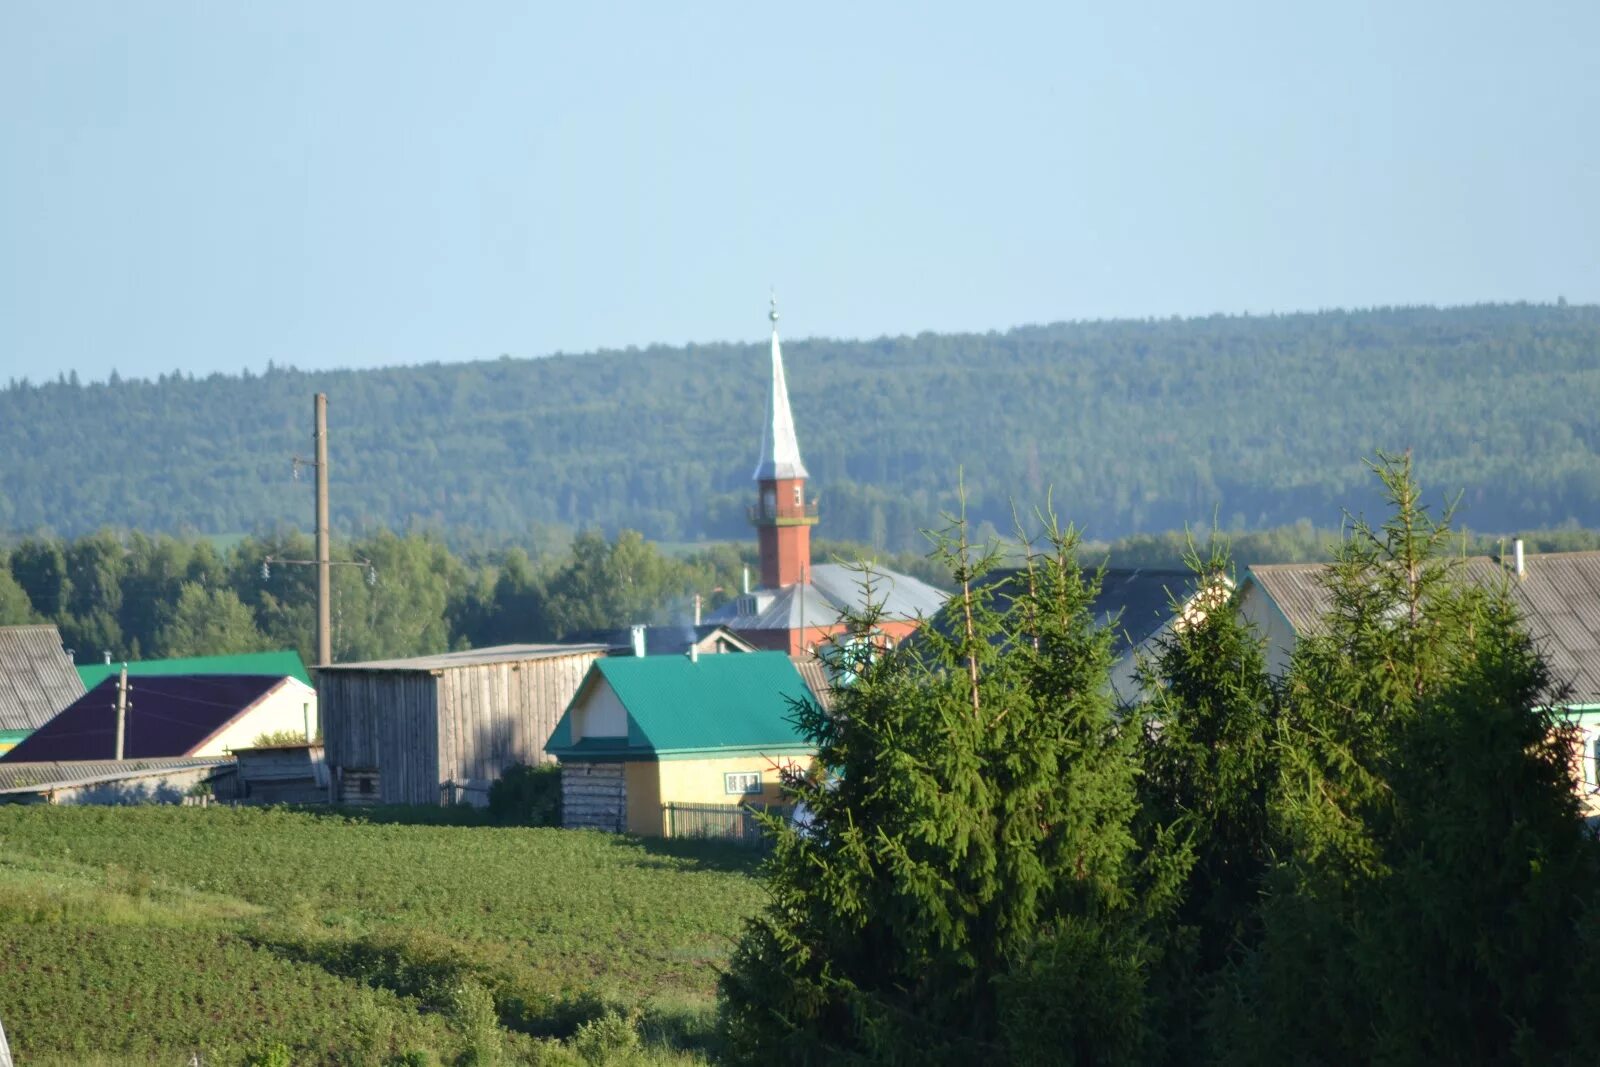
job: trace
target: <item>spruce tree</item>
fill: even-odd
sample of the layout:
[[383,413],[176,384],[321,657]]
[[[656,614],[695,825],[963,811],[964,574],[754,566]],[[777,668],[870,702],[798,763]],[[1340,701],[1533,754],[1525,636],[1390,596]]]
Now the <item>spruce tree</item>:
[[1436,521],[1423,506],[1407,459],[1384,457],[1375,465],[1395,512],[1380,528],[1356,522],[1325,579],[1332,606],[1320,632],[1302,639],[1293,659],[1276,753],[1281,767],[1270,804],[1277,862],[1268,876],[1260,945],[1239,972],[1233,1000],[1219,1012],[1218,1030],[1231,1038],[1228,1059],[1266,1063],[1439,1062],[1548,1062],[1581,1057],[1578,1008],[1592,980],[1592,940],[1584,921],[1596,888],[1596,844],[1578,817],[1562,739],[1549,706],[1558,695],[1505,590],[1469,583],[1449,553],[1449,514]]
[[1191,542],[1185,555],[1194,579],[1191,588],[1174,592],[1172,629],[1159,640],[1154,658],[1143,666],[1143,691],[1147,692],[1140,821],[1154,840],[1163,828],[1182,837],[1191,857],[1166,938],[1157,989],[1165,1057],[1191,1063],[1204,1039],[1201,1026],[1214,981],[1228,963],[1258,942],[1259,897],[1268,857],[1266,796],[1273,776],[1271,746],[1276,695],[1267,671],[1262,637],[1241,617],[1227,545],[1215,536],[1203,557]]
[[[1095,581],[1076,566],[1074,533],[1049,526],[1049,548],[1032,559],[1011,606],[1000,612],[984,577],[994,562],[993,550],[972,548],[960,522],[941,546],[957,588],[938,626],[926,626],[910,646],[879,652],[864,641],[843,648],[856,681],[841,691],[832,714],[810,705],[797,710],[799,723],[817,745],[819,773],[796,789],[813,816],[805,830],[781,826],[768,869],[770,906],[750,924],[721,983],[723,1032],[736,1062],[937,1064],[1005,1061],[1008,1043],[1025,1046],[1039,1036],[1014,1026],[1018,1002],[1006,999],[1008,974],[1054,961],[1051,948],[1064,936],[1100,965],[1081,968],[1096,975],[1116,966],[1117,938],[1100,934],[1132,906],[1134,890],[1134,767],[1130,734],[1116,722],[1109,694],[1110,636],[1092,620]],[[1140,1003],[1115,1004],[1134,1024],[1103,1023],[1106,1033],[1137,1032]],[[864,637],[877,621],[868,613],[853,626]],[[1058,1049],[1072,1034],[1049,1035]]]

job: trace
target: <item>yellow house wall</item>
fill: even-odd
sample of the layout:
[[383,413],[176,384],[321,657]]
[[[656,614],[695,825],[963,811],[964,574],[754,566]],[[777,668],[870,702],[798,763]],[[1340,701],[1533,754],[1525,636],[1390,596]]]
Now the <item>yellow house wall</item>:
[[662,802],[657,762],[639,760],[624,764],[625,793],[627,809],[627,832],[646,836],[663,836]]
[[[782,799],[778,767],[795,763],[808,767],[813,757],[788,755],[753,755],[741,757],[702,759],[670,759],[659,762],[631,761],[625,765],[629,832],[647,836],[662,836],[664,832],[662,808],[665,803],[736,805],[743,802],[778,803]],[[725,791],[724,774],[751,771],[762,773],[762,794],[730,794]]]

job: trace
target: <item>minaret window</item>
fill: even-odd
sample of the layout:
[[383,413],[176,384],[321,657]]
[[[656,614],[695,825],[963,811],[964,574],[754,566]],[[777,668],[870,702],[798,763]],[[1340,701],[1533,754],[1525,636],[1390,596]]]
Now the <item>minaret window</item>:
[[763,510],[766,515],[771,516],[776,515],[776,495],[774,489],[768,489],[763,492]]
[[802,506],[803,502],[803,487],[797,484],[793,488],[793,502],[796,507]]

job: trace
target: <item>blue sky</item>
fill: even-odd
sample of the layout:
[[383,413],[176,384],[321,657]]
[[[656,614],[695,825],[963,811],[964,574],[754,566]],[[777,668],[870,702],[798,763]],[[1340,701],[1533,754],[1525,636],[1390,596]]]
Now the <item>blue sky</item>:
[[5,0],[0,18],[0,376],[261,370],[269,361],[313,368],[461,360],[621,346],[761,337],[768,287],[777,286],[788,334],[865,337],[928,330],[983,330],[1065,319],[1518,299],[1600,302],[1600,3],[1582,2],[1282,4],[606,4]]

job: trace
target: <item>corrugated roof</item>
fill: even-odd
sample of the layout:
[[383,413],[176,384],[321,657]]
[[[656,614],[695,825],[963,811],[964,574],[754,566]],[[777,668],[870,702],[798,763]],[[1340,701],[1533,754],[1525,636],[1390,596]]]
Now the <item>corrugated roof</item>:
[[32,730],[41,726],[84,693],[85,688],[64,649],[57,628],[53,625],[0,626],[0,730]]
[[[284,677],[239,675],[149,677],[130,682],[129,707],[125,722],[124,753],[127,758],[171,758],[187,756],[277,687],[296,684]],[[0,758],[0,766],[8,763],[112,759],[115,753],[117,678],[100,683]]]
[[769,630],[789,631],[804,628],[830,628],[840,623],[841,614],[839,606],[823,596],[812,586],[797,583],[778,590],[758,590],[724,606],[712,615],[713,619],[737,632]]
[[144,759],[32,762],[0,762],[0,792],[27,791],[135,776],[156,772],[194,767],[222,766],[231,763],[231,759],[215,757],[198,758]]
[[[815,565],[811,570],[812,586],[837,605],[863,611],[871,601],[881,605],[884,614],[890,618],[908,620],[931,616],[939,610],[948,598],[948,594],[914,577],[874,566],[863,569],[846,564],[831,563]],[[870,589],[863,584],[870,581]]]
[[[813,697],[790,658],[781,652],[755,652],[736,655],[701,656],[696,662],[681,656],[614,657],[597,661],[546,746],[548,753],[569,758],[594,755],[602,751],[611,755],[660,755],[722,749],[804,750],[808,745],[791,720],[796,703]],[[585,738],[576,745],[572,744],[570,719],[593,685],[608,684],[630,716],[628,739]]]
[[791,660],[809,689],[823,708],[831,711],[833,706],[834,686],[826,667],[813,653],[812,655],[792,656]]
[[[1600,703],[1600,592],[1600,551],[1525,554],[1524,574],[1520,579],[1511,573],[1509,561],[1487,556],[1465,558],[1459,571],[1467,580],[1486,586],[1504,583],[1523,615],[1528,631],[1538,644],[1556,678],[1572,685],[1574,702]],[[1328,569],[1327,563],[1258,565],[1249,568],[1247,580],[1255,583],[1273,600],[1298,635],[1316,633],[1332,601],[1320,578]]]
[[[232,655],[132,661],[126,664],[130,677],[170,676],[175,675],[219,675],[230,674],[283,676],[292,677],[309,685],[311,680],[298,652],[293,650],[284,650]],[[108,678],[119,676],[122,663],[82,665],[76,668],[86,690]]]
[[[737,631],[825,628],[837,625],[846,611],[863,612],[870,602],[878,604],[888,619],[912,620],[934,616],[949,595],[911,576],[873,566],[864,571],[856,566],[831,563],[811,567],[809,583],[798,583],[775,590],[760,590],[725,605],[709,617],[711,622],[726,625]],[[748,611],[752,602],[756,610]]]
[[603,653],[610,647],[602,643],[509,644],[410,658],[335,664],[319,667],[318,671],[433,671],[488,664],[522,662],[568,655]]

